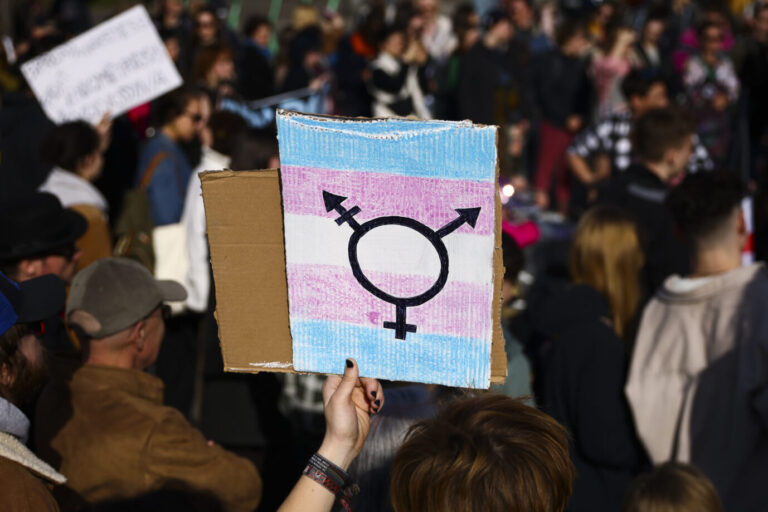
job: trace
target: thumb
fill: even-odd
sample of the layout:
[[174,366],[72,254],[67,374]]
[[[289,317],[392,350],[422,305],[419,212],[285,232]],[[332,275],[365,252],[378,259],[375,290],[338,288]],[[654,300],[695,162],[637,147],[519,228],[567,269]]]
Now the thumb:
[[359,370],[355,360],[350,358],[346,360],[346,367],[341,382],[338,387],[335,394],[342,399],[346,400],[350,398],[353,391],[358,382],[359,376]]

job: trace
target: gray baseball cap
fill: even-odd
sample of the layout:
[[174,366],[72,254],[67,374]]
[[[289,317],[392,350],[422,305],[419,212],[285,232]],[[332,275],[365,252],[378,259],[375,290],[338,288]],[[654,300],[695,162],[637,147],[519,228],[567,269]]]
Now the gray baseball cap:
[[[72,282],[66,305],[66,314],[69,321],[83,329],[87,334],[96,339],[104,338],[129,327],[145,318],[164,302],[185,300],[187,293],[183,286],[176,281],[166,280],[156,280],[145,267],[133,260],[125,258],[104,258],[93,263],[78,273]],[[78,312],[88,313],[91,321],[83,321]]]

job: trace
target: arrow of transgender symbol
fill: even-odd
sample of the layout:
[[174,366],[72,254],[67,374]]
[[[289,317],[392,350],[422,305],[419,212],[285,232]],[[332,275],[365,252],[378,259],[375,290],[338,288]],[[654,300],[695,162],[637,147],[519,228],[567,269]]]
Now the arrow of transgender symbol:
[[[395,330],[395,338],[405,340],[408,332],[416,332],[416,325],[406,323],[406,308],[423,304],[430,300],[440,292],[447,282],[449,266],[448,252],[442,239],[453,232],[465,223],[475,228],[481,207],[455,209],[459,216],[436,231],[415,219],[397,216],[387,216],[375,218],[361,224],[353,217],[361,211],[360,206],[354,206],[348,210],[341,204],[348,198],[323,191],[323,199],[327,213],[335,210],[340,216],[334,221],[339,225],[347,223],[353,230],[348,246],[348,255],[353,274],[359,283],[369,292],[384,301],[396,306],[396,318],[394,322],[385,321],[382,327]],[[364,275],[358,260],[357,247],[361,238],[370,231],[385,225],[397,225],[413,229],[427,239],[438,254],[441,268],[436,280],[428,290],[421,294],[409,297],[396,297],[378,288]]]

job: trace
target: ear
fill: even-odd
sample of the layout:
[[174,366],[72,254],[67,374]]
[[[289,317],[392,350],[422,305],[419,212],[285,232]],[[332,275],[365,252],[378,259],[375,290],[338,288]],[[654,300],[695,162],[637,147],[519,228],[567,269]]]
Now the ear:
[[138,353],[142,352],[145,345],[145,330],[146,332],[144,320],[140,321],[132,327],[130,332],[129,339],[130,343],[135,346]]
[[15,380],[15,376],[13,371],[12,371],[7,363],[3,363],[0,367],[0,387],[4,389],[10,388],[13,384]]

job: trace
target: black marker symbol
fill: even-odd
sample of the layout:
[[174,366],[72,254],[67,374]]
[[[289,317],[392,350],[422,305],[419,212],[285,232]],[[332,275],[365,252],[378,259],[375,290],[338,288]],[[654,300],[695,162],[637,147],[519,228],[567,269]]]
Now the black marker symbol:
[[[408,332],[416,332],[416,325],[406,323],[406,308],[420,305],[430,300],[440,292],[447,282],[449,265],[448,253],[442,238],[448,235],[465,223],[474,228],[481,209],[481,207],[457,209],[458,217],[436,231],[412,218],[396,216],[387,216],[375,218],[361,224],[353,217],[361,211],[360,206],[355,206],[348,210],[341,204],[348,198],[323,191],[323,198],[327,212],[336,211],[340,216],[335,220],[338,225],[346,223],[354,230],[348,245],[348,255],[353,274],[359,283],[370,293],[384,301],[396,305],[396,322],[387,321],[383,323],[383,328],[394,329],[396,339],[405,339]],[[385,225],[397,225],[412,229],[426,238],[432,245],[438,255],[440,263],[440,271],[436,280],[428,290],[421,294],[409,297],[396,297],[376,287],[363,273],[358,260],[357,247],[361,238],[370,231]]]

